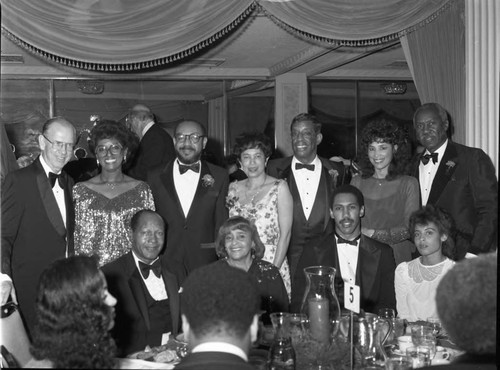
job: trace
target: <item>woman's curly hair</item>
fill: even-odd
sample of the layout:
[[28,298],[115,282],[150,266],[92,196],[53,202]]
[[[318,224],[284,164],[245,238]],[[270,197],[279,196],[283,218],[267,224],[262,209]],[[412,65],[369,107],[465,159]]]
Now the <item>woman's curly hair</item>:
[[105,139],[115,139],[122,145],[124,149],[128,149],[127,159],[122,165],[125,170],[131,164],[139,145],[139,139],[135,133],[134,133],[122,123],[110,120],[100,120],[92,129],[89,136],[89,148],[95,155],[95,151],[98,141]]
[[31,353],[38,360],[50,360],[55,368],[110,368],[115,366],[116,345],[109,332],[114,318],[113,308],[104,303],[105,278],[98,268],[97,259],[93,257],[81,256],[74,256],[69,258],[55,261],[42,273],[39,283],[35,309],[36,318],[31,347]]
[[363,178],[371,177],[374,173],[374,168],[368,157],[368,146],[374,142],[381,143],[387,143],[393,145],[397,145],[398,148],[393,150],[393,157],[388,169],[388,174],[386,178],[388,180],[395,179],[398,175],[407,174],[411,156],[411,146],[409,140],[408,134],[405,129],[389,119],[382,118],[371,121],[366,125],[362,132],[359,151],[360,155],[360,159],[359,164],[361,168]]
[[257,229],[255,225],[247,219],[243,217],[239,216],[235,216],[226,220],[220,228],[218,234],[215,247],[217,255],[221,258],[227,258],[228,256],[225,246],[225,238],[231,231],[236,230],[241,230],[247,232],[251,235],[251,239],[254,245],[255,254],[254,255],[256,259],[261,259],[264,255],[265,247],[261,240]]
[[416,225],[427,225],[432,222],[438,227],[438,230],[441,235],[446,235],[447,239],[442,244],[442,254],[447,257],[453,260],[457,260],[455,242],[454,242],[456,231],[454,220],[448,212],[443,209],[430,204],[416,211],[410,216],[409,225],[409,229],[412,240],[414,240],[414,236]]
[[457,262],[453,268],[447,272],[438,285],[436,293],[436,304],[438,314],[444,328],[453,342],[468,354],[479,355],[496,355],[497,343],[497,253],[493,252]]
[[233,154],[239,159],[241,159],[241,155],[245,150],[250,149],[261,149],[263,152],[266,158],[270,157],[272,153],[272,148],[271,141],[268,136],[262,133],[258,132],[249,132],[239,135],[235,140],[235,144],[233,148]]

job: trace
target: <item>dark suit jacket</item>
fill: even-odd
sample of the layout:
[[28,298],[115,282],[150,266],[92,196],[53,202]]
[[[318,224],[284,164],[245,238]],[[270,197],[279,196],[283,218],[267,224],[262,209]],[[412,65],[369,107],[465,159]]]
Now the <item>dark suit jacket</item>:
[[233,354],[221,352],[199,352],[195,353],[191,353],[182,360],[175,368],[177,370],[255,370],[255,368],[250,364],[246,362],[241,358]]
[[[433,181],[427,204],[432,204],[448,211],[454,219],[458,233],[456,237],[457,258],[463,258],[466,252],[476,253],[483,253],[495,250],[497,246],[498,230],[498,182],[495,174],[495,170],[490,158],[480,149],[468,147],[448,141],[447,148],[440,162],[438,170]],[[419,176],[419,163],[420,156],[416,156],[413,161],[413,174],[418,180]]]
[[[396,304],[394,282],[394,275],[396,266],[392,249],[389,245],[380,242],[361,234],[356,274],[356,285],[360,286],[360,307],[367,312],[377,313],[379,308],[391,308],[396,309]],[[344,308],[343,299],[343,286],[338,257],[335,233],[333,232],[324,238],[316,248],[316,253],[319,257],[318,264],[333,267],[337,270],[336,275],[336,289],[338,298],[342,308]]]
[[158,124],[153,124],[142,138],[136,155],[131,166],[128,170],[128,175],[139,180],[146,181],[148,171],[160,165],[165,165],[170,161],[176,157],[173,141],[169,134]]
[[173,180],[173,160],[166,165],[155,169],[148,174],[148,182],[151,188],[155,202],[156,211],[162,216],[166,223],[167,229],[166,249],[162,256],[172,263],[177,263],[185,268],[186,274],[198,267],[208,264],[217,260],[217,256],[215,252],[214,243],[219,228],[229,215],[225,204],[225,200],[228,190],[228,175],[226,170],[201,160],[200,178],[189,213],[185,217]]
[[[147,334],[151,329],[151,325],[147,307],[145,286],[131,251],[119,258],[103,266],[102,270],[106,277],[109,292],[117,299],[115,324],[112,333],[123,356],[138,351],[144,350],[146,345],[158,345],[162,343],[147,343]],[[161,261],[162,267],[162,277],[164,281],[168,297],[172,322],[172,335],[177,335],[180,327],[180,308],[179,287],[176,276],[168,269],[165,261]]]
[[7,274],[12,278],[23,317],[28,330],[31,330],[34,323],[34,306],[38,281],[42,272],[49,264],[57,259],[64,258],[67,248],[70,255],[74,253],[73,243],[74,215],[71,193],[73,182],[70,176],[63,174],[63,179],[65,191],[66,211],[66,228],[65,226],[48,178],[38,157],[31,165],[8,174],[2,187],[2,225],[1,230],[2,272]]

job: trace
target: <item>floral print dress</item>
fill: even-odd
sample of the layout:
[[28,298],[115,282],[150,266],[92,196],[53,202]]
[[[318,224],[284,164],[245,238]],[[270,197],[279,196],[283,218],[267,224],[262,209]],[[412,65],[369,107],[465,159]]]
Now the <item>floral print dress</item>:
[[[236,183],[234,182],[229,185],[228,200],[227,205],[229,209],[229,217],[241,216],[253,221],[259,233],[261,240],[265,246],[265,253],[262,259],[271,263],[273,262],[277,247],[277,244],[280,237],[280,232],[278,220],[278,190],[280,183],[285,180],[277,180],[266,195],[258,201],[241,204],[237,196]],[[291,285],[289,268],[286,258],[280,269],[280,273],[283,279],[287,293],[290,299]]]

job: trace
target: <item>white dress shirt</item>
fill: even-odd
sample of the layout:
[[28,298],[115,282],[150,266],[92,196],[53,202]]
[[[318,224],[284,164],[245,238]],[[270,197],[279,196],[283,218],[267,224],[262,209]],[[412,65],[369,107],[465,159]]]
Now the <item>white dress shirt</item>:
[[200,164],[200,172],[197,173],[191,170],[186,171],[182,176],[179,171],[179,161],[175,159],[173,167],[173,173],[174,185],[180,201],[185,217],[187,217],[193,200],[195,195],[199,180],[201,171],[201,161]]
[[205,342],[207,343],[202,343],[194,347],[191,352],[193,353],[200,352],[221,352],[233,354],[240,357],[248,363],[248,358],[245,352],[241,348],[229,343],[225,342]]
[[[444,144],[434,152],[438,154],[437,162],[433,163],[432,158],[425,166],[420,160],[419,169],[419,179],[422,202],[422,204],[424,207],[427,203],[432,186],[433,181],[439,166],[444,154],[447,147],[448,140],[446,140]],[[427,150],[424,153],[424,155],[431,153]]]
[[[151,271],[150,272],[148,278],[144,280],[139,264],[139,260],[133,251],[132,252],[133,256],[137,267],[142,278],[151,296],[157,301],[163,300],[168,298],[164,281],[162,276],[158,277]],[[155,262],[160,257],[157,257],[151,264]]]
[[321,160],[316,156],[312,163],[314,166],[314,172],[306,169],[295,170],[295,164],[300,162],[294,156],[291,163],[291,165],[293,174],[296,182],[304,213],[306,219],[308,219],[311,213],[313,207],[320,181],[322,166]]
[[[66,226],[66,211],[65,196],[64,191],[59,184],[59,181],[56,181],[54,186],[52,189],[53,192],[64,223],[65,228]],[[49,172],[53,172],[49,165],[45,161],[42,154],[40,157],[40,161],[44,170],[46,174],[47,178],[49,178]],[[61,174],[61,170],[60,172],[55,174]]]
[[345,283],[349,283],[354,285],[356,280],[356,274],[358,258],[359,250],[359,245],[360,239],[357,240],[357,246],[345,243],[339,243],[337,238],[336,241],[339,261],[340,273]]

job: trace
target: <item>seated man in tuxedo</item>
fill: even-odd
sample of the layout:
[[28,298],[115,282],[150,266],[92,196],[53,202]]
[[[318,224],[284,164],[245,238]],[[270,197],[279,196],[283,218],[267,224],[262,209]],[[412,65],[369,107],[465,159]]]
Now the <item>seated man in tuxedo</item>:
[[210,264],[194,270],[190,274],[183,285],[182,302],[182,327],[184,334],[192,349],[190,354],[186,357],[176,366],[176,370],[192,370],[196,369],[211,370],[251,370],[255,368],[247,362],[251,343],[256,340],[258,328],[258,315],[260,300],[257,285],[250,275],[244,271],[225,264]]
[[351,185],[343,185],[333,190],[331,214],[335,224],[335,231],[325,236],[318,246],[318,264],[335,267],[337,271],[335,279],[335,289],[342,309],[344,307],[343,294],[344,282],[360,286],[360,308],[367,312],[377,313],[379,308],[396,308],[396,304],[394,284],[395,262],[392,250],[390,246],[361,234],[361,219],[364,214],[364,198],[360,190]]
[[132,250],[118,259],[103,266],[102,270],[106,276],[109,292],[117,298],[115,326],[112,333],[119,349],[119,355],[123,356],[144,349],[147,344],[151,347],[163,344],[168,340],[168,332],[175,336],[180,328],[180,308],[178,279],[167,266],[165,261],[158,257],[164,246],[165,228],[164,222],[160,215],[150,210],[140,210],[131,218]]

